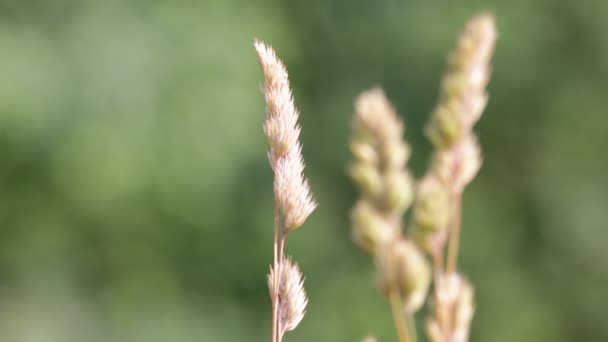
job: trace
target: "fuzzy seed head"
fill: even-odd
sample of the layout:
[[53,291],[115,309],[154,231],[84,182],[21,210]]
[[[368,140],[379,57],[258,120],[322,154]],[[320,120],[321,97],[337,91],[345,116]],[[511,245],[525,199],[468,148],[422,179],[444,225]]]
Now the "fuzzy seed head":
[[409,174],[402,170],[393,170],[385,174],[384,208],[390,213],[401,214],[410,206],[413,198],[413,182]]
[[368,201],[363,200],[359,200],[351,212],[352,230],[352,237],[356,244],[365,252],[371,255],[375,255],[379,249],[386,245],[397,237],[399,233],[396,226],[387,221]]
[[429,342],[441,342],[446,340],[439,324],[436,320],[431,318],[431,319],[427,320],[425,326],[426,335]]
[[312,197],[309,185],[303,174],[304,166],[301,151],[301,145],[297,143],[296,148],[292,149],[284,156],[278,159],[274,164],[275,179],[274,180],[274,191],[279,206],[283,212],[285,229],[292,230],[301,226],[309,215],[315,210],[316,204]]
[[380,88],[374,88],[370,90],[362,93],[355,102],[355,117],[353,125],[355,140],[360,141],[366,141],[374,146],[377,152],[378,156],[384,164],[388,164],[396,168],[403,167],[409,156],[409,148],[402,142],[402,138],[404,130],[404,125],[398,117],[396,112]]
[[349,168],[349,173],[365,198],[388,218],[399,224],[398,219],[407,209],[411,203],[413,195],[412,179],[405,167],[410,155],[410,147],[403,141],[404,125],[380,88],[374,88],[362,93],[355,102],[355,114],[353,122],[353,133],[350,146],[355,159]]
[[434,157],[432,168],[439,176],[442,181],[450,185],[451,191],[461,192],[474,178],[478,172],[482,163],[481,150],[475,136],[471,134],[461,141],[450,150],[440,150]]
[[449,194],[444,182],[438,179],[434,173],[430,173],[423,178],[418,185],[416,193],[416,199],[414,207],[414,220],[416,227],[430,233],[447,228],[448,222],[450,217],[449,206]]
[[279,333],[282,337],[286,331],[290,331],[295,329],[304,317],[306,307],[308,300],[304,288],[303,277],[299,269],[298,265],[289,258],[284,258],[280,265],[278,274],[271,268],[268,278],[268,284],[271,295],[274,291],[274,284],[278,282],[278,307],[279,329]]
[[373,145],[368,142],[355,140],[350,143],[350,148],[352,153],[357,160],[362,163],[370,166],[377,167],[379,162],[377,153]]
[[358,163],[354,163],[350,165],[348,171],[350,176],[355,183],[361,190],[363,192],[375,198],[379,197],[384,187],[382,176],[379,169],[367,163]]
[[386,295],[390,293],[391,289],[395,289],[399,291],[404,304],[404,309],[409,313],[413,313],[419,309],[423,304],[427,294],[431,277],[430,265],[421,252],[414,243],[408,240],[399,240],[383,249],[379,252],[376,259],[378,267],[378,284],[381,291]]
[[426,128],[426,134],[434,145],[440,149],[449,149],[460,140],[470,134],[473,126],[479,119],[488,101],[486,90],[490,75],[490,60],[492,56],[497,36],[493,14],[484,13],[473,18],[467,25],[460,37],[457,46],[449,58],[447,68],[443,80],[439,103],[432,116]]
[[274,51],[269,45],[256,40],[254,44],[265,78],[265,84],[261,87],[266,101],[267,115],[264,124],[264,132],[269,142],[271,149],[268,156],[272,168],[274,172],[274,187],[275,197],[282,212],[284,219],[285,230],[292,230],[301,226],[316,207],[316,203],[313,199],[308,182],[303,174],[304,164],[299,140],[300,128],[298,121],[299,113],[295,106],[289,85],[287,70]]
[[458,342],[464,342],[468,341],[469,331],[475,308],[473,297],[474,297],[474,292],[473,288],[466,278],[457,273],[453,273],[439,276],[435,285],[437,294],[435,305],[437,306],[436,310],[439,314],[427,321],[427,330],[431,341],[436,342],[448,340]]
[[254,44],[257,54],[259,63],[262,68],[265,78],[265,83],[262,88],[262,91],[266,100],[267,112],[266,120],[263,127],[266,136],[274,153],[278,156],[285,155],[289,149],[293,147],[299,139],[300,129],[298,122],[299,113],[295,106],[289,84],[287,70],[272,48],[257,40]]
[[462,284],[455,304],[454,319],[454,332],[453,341],[458,342],[467,342],[469,337],[470,327],[475,310],[474,299],[474,290],[468,281],[464,280]]

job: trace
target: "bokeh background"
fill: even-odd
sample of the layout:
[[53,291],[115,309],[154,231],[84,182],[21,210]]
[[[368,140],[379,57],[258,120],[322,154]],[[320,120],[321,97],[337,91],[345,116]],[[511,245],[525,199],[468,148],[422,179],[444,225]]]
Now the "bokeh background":
[[477,287],[477,312],[472,331],[472,341],[608,341],[608,130],[608,2],[536,0],[485,1],[319,0],[298,1],[2,0],[0,4],[0,340],[8,342],[269,341],[270,307],[265,278],[272,255],[272,176],[265,156],[267,145],[261,130],[265,107],[259,89],[262,79],[252,45],[255,36],[272,44],[288,67],[301,116],[306,172],[320,206],[304,227],[290,235],[286,249],[302,266],[310,299],[307,315],[298,329],[286,336],[287,341],[354,341],[373,333],[383,341],[395,341],[388,307],[372,286],[373,263],[358,251],[350,240],[348,214],[357,194],[344,172],[350,158],[347,143],[354,96],[373,85],[382,85],[408,125],[407,137],[415,150],[409,166],[419,177],[428,163],[430,148],[421,131],[434,105],[446,55],[467,18],[484,9],[496,12],[500,34],[490,87],[491,101],[477,129],[486,156],[481,173],[466,192],[461,267]]

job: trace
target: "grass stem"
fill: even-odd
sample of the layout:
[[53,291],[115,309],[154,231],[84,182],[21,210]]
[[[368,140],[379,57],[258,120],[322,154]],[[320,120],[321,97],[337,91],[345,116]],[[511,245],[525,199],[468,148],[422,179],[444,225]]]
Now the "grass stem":
[[394,288],[390,290],[389,298],[391,306],[392,314],[393,318],[399,341],[400,342],[415,342],[411,339],[410,334],[403,312],[403,308],[401,299],[398,290]]
[[417,332],[415,320],[413,314],[408,314],[407,317],[407,321],[409,329],[409,330],[411,333],[411,338],[412,342],[417,342]]
[[448,250],[446,273],[451,274],[457,270],[457,263],[459,250],[461,227],[462,198],[462,193],[457,192],[452,195],[453,211],[450,223],[449,231]]
[[278,281],[279,277],[277,276],[278,268],[278,242],[279,220],[279,210],[277,202],[275,198],[274,209],[274,230],[273,253],[273,268],[275,276],[272,297],[272,342],[277,342],[278,326]]

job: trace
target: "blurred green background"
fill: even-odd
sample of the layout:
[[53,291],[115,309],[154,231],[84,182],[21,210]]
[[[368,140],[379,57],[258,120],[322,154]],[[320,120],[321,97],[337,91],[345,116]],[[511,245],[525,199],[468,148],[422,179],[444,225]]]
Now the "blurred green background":
[[262,78],[251,42],[257,37],[272,44],[289,69],[297,105],[301,108],[302,136],[308,176],[320,207],[303,227],[289,236],[286,249],[302,266],[310,299],[307,314],[299,328],[287,335],[285,341],[354,341],[373,333],[383,341],[396,341],[388,307],[372,286],[373,264],[351,244],[347,215],[357,193],[344,172],[350,158],[347,143],[354,96],[375,84],[383,87],[408,124],[407,137],[415,150],[409,167],[420,176],[427,165],[430,149],[421,129],[435,103],[446,56],[467,19],[481,10],[495,10],[500,34],[491,82],[489,106],[477,128],[486,158],[481,172],[465,194],[464,230],[461,267],[477,287],[477,305],[472,341],[608,341],[608,153],[608,2],[598,1],[509,0],[493,1],[310,0],[306,1],[0,0],[0,342],[187,341],[269,341],[271,308],[264,277],[272,258],[272,176],[265,156],[267,145],[260,128],[266,112],[259,88]]

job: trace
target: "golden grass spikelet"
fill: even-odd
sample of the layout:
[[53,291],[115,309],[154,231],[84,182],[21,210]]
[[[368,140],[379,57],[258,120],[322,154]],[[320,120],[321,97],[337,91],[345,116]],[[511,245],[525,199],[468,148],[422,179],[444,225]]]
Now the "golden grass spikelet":
[[[404,213],[411,205],[413,194],[413,181],[405,166],[410,156],[410,148],[402,138],[406,127],[380,88],[376,88],[363,92],[356,100],[350,148],[355,160],[347,170],[362,195],[351,213],[353,238],[360,248],[374,256],[378,272],[378,287],[390,302],[395,326],[400,341],[416,340],[406,323],[424,303],[432,276],[434,284],[432,317],[427,322],[426,329],[428,340],[434,342],[466,342],[474,310],[473,287],[457,273],[462,215],[462,196],[464,189],[476,175],[482,163],[481,150],[472,128],[480,118],[488,102],[487,88],[491,71],[490,63],[497,37],[494,14],[482,13],[468,22],[448,60],[446,70],[442,79],[438,102],[424,131],[434,146],[433,158],[430,167],[416,188],[416,200],[407,235],[403,236],[401,229]],[[432,271],[422,249],[432,256],[433,266]]]
[[474,314],[475,309],[473,300],[474,294],[473,288],[466,278],[457,273],[453,273],[448,275],[443,275],[438,278],[435,285],[436,289],[435,305],[437,314],[426,322],[426,329],[430,341],[435,342],[451,341],[458,342],[467,342],[469,335],[471,322]]
[[[434,315],[427,321],[426,330],[430,342],[442,342],[447,341],[464,342],[468,340],[469,330],[474,311],[473,296],[473,289],[469,282],[457,273],[457,265],[461,231],[462,209],[462,194],[466,186],[473,180],[481,166],[482,161],[480,148],[473,130],[488,102],[488,95],[486,89],[490,76],[490,62],[497,37],[494,14],[483,13],[471,19],[460,36],[456,47],[449,57],[447,67],[442,82],[439,102],[426,128],[427,135],[436,148],[429,173],[437,177],[449,196],[447,201],[449,208],[447,248],[443,251],[445,241],[442,234],[425,234],[423,230],[416,231],[423,244],[431,253],[435,262],[439,269],[443,268],[443,255],[447,255],[445,262],[445,270],[435,274]],[[446,206],[435,198],[435,208],[421,196],[417,203],[415,218],[419,227],[428,226],[443,226],[445,210],[438,208]],[[425,219],[425,215],[437,221]],[[439,213],[432,214],[431,210]]]
[[269,160],[275,175],[274,185],[275,197],[284,217],[284,230],[292,230],[301,226],[316,207],[316,203],[313,199],[308,182],[303,174],[304,164],[299,140],[300,128],[298,121],[299,113],[295,106],[289,84],[287,70],[272,48],[260,41],[255,41],[254,46],[265,77],[265,84],[261,87],[266,101],[267,115],[264,124],[264,132],[270,144]]
[[386,246],[378,252],[376,260],[378,271],[378,285],[381,291],[388,297],[391,290],[397,290],[401,298],[404,310],[408,313],[413,313],[419,309],[424,302],[427,295],[431,277],[431,271],[430,266],[422,253],[412,241],[402,239]]
[[429,173],[418,183],[416,194],[416,200],[414,206],[414,215],[413,219],[415,223],[416,227],[425,231],[432,232],[446,229],[450,219],[449,202],[449,194],[445,187],[445,183],[440,180],[434,173]]
[[412,225],[410,231],[418,246],[431,255],[440,252],[444,247],[448,232],[448,226],[451,215],[449,201],[449,192],[444,182],[433,172],[429,172],[418,182],[413,210]]
[[445,184],[449,184],[451,192],[462,192],[465,187],[472,181],[477,174],[482,165],[481,149],[474,134],[470,134],[455,145],[453,149],[447,150],[440,150],[434,156],[432,168],[438,175]]
[[454,325],[453,342],[464,342],[468,341],[471,322],[473,318],[475,309],[474,300],[474,290],[470,283],[464,278],[455,304],[454,313]]
[[447,70],[443,79],[439,103],[435,110],[429,123],[426,128],[426,133],[435,146],[442,149],[448,149],[463,137],[470,133],[474,124],[478,121],[487,103],[488,96],[486,92],[486,88],[490,75],[490,63],[497,35],[494,15],[490,13],[483,13],[470,20],[460,37],[456,48],[450,56],[448,60]]
[[355,103],[355,113],[353,123],[353,133],[350,144],[355,160],[349,167],[350,176],[358,186],[364,198],[386,216],[399,219],[411,203],[413,190],[411,177],[404,167],[410,155],[409,146],[403,141],[404,125],[380,88],[374,88],[360,94]]
[[382,192],[384,188],[384,183],[379,169],[375,166],[365,162],[359,162],[350,165],[348,171],[349,175],[358,186],[362,192],[373,198],[379,198],[382,196]]
[[398,228],[381,215],[377,211],[368,201],[363,200],[359,200],[351,212],[352,230],[352,237],[356,244],[365,252],[371,255],[375,255],[378,249],[392,241],[399,236],[399,232]]
[[410,152],[409,148],[402,140],[404,127],[395,110],[386,97],[381,88],[374,88],[360,94],[355,103],[355,116],[353,124],[354,135],[355,139],[351,148],[356,156],[360,156],[360,151],[361,147],[357,147],[357,142],[366,141],[375,150],[377,155],[376,159],[379,163],[381,168],[387,167],[400,168],[404,166],[408,159]]
[[[271,295],[274,291],[274,283],[278,283],[278,304],[279,334],[282,337],[286,331],[290,331],[296,328],[303,318],[308,301],[303,284],[303,277],[297,264],[288,257],[285,257],[279,266],[280,274],[277,275],[271,267],[268,277],[268,284]],[[278,280],[274,278],[278,276]]]
[[360,190],[361,196],[351,214],[353,240],[365,252],[375,257],[378,270],[378,287],[390,303],[400,341],[410,341],[404,315],[409,316],[421,306],[427,293],[430,276],[430,269],[424,257],[413,243],[402,238],[402,216],[411,204],[413,196],[413,180],[405,167],[410,155],[410,148],[403,139],[405,126],[381,89],[374,88],[360,94],[355,103],[355,113],[352,125],[351,150],[355,159],[349,167],[349,174]]

